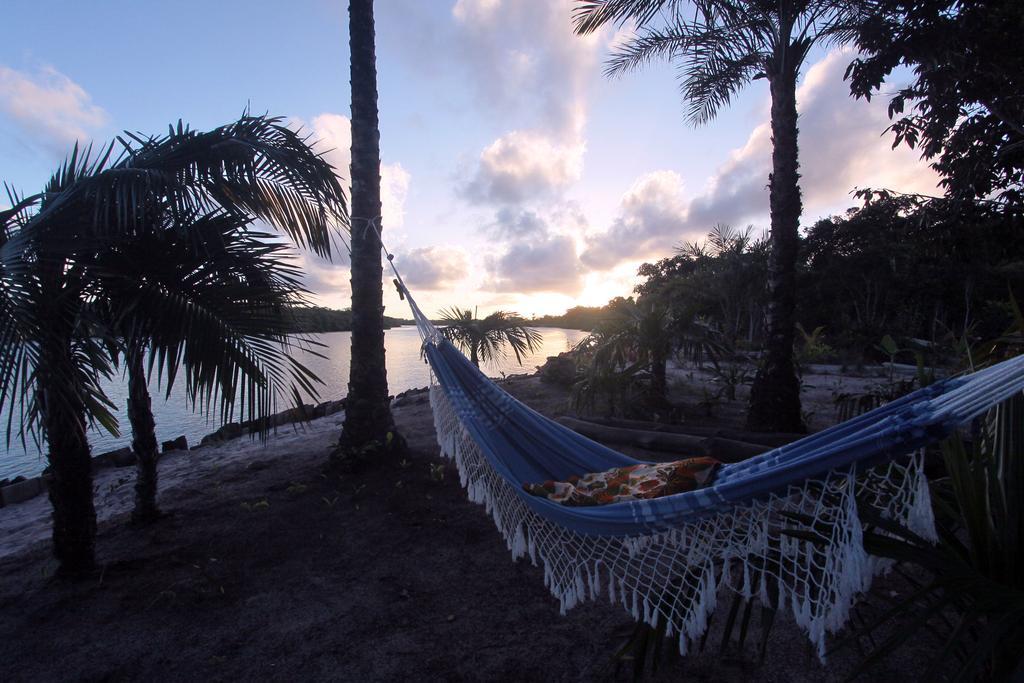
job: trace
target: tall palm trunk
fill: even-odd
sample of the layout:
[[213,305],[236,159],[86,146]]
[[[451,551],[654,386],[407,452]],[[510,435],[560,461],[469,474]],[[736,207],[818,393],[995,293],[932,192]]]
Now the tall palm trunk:
[[155,425],[144,367],[144,354],[142,346],[133,344],[129,349],[126,356],[128,374],[129,392],[127,403],[127,413],[132,429],[132,446],[137,462],[137,471],[135,487],[135,503],[132,517],[134,521],[144,523],[154,521],[160,517],[160,512],[156,503],[158,446],[155,431]]
[[799,382],[796,375],[793,354],[795,315],[795,273],[799,244],[799,224],[802,207],[799,187],[796,95],[797,61],[783,53],[769,70],[768,77],[772,97],[771,122],[773,149],[770,194],[771,231],[768,270],[767,343],[766,354],[752,386],[747,428],[756,431],[800,432],[804,429],[800,409]]
[[345,419],[339,445],[332,456],[335,460],[355,462],[357,455],[380,451],[394,443],[394,426],[388,394],[384,341],[381,245],[377,230],[381,228],[380,165],[373,0],[350,0],[349,7],[351,70],[351,180],[352,188],[351,241],[352,337],[350,373]]
[[75,377],[72,347],[72,326],[54,318],[53,333],[41,342],[38,372],[38,404],[41,412],[51,474],[47,490],[52,507],[54,552],[62,574],[76,575],[93,568],[95,561],[96,516],[93,500],[92,465],[86,431],[85,407]]

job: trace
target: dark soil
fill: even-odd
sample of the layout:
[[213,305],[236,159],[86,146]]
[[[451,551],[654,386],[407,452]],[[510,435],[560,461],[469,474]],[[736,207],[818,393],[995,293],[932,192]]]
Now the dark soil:
[[[48,548],[42,545],[0,562],[0,675],[5,681],[52,680],[114,681],[123,680],[591,680],[629,678],[625,670],[616,674],[609,662],[633,624],[619,607],[591,603],[560,617],[558,605],[543,586],[541,569],[514,561],[482,508],[466,501],[453,465],[440,464],[428,404],[398,407],[395,417],[411,448],[403,461],[383,462],[366,473],[339,476],[323,474],[329,444],[316,441],[284,458],[241,461],[219,473],[222,479],[201,490],[185,486],[161,492],[161,506],[173,514],[150,527],[132,527],[126,516],[101,525],[97,546],[102,569],[88,579],[72,582],[53,578]],[[713,632],[706,652],[662,668],[661,679],[807,681],[842,677],[857,653],[835,658],[824,669],[810,653],[803,635],[788,621],[774,628],[766,661],[732,647],[722,658]],[[549,414],[564,405],[565,395],[530,378],[511,383],[518,396]],[[874,672],[874,679],[906,677],[910,661]]]

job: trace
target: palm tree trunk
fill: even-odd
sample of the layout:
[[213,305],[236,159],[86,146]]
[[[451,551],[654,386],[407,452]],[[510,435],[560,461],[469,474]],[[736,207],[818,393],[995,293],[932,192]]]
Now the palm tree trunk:
[[470,352],[471,354],[470,359],[472,363],[475,367],[479,369],[480,365],[479,363],[478,346],[475,342],[471,346]]
[[380,166],[373,0],[349,0],[349,15],[351,70],[351,173],[352,195],[351,235],[352,340],[350,374],[345,420],[339,446],[331,457],[340,464],[354,465],[361,457],[397,444],[388,392],[384,343],[381,243],[377,230],[381,229]]
[[69,575],[79,575],[93,568],[95,564],[96,515],[93,500],[92,465],[86,431],[85,408],[75,379],[70,330],[54,330],[53,336],[42,341],[38,369],[38,403],[41,413],[51,475],[48,485],[48,494],[52,507],[54,553],[59,563],[59,573]]
[[154,521],[162,515],[156,503],[158,446],[155,431],[155,425],[143,362],[143,348],[133,345],[127,353],[127,363],[129,386],[129,394],[127,402],[127,413],[132,429],[132,446],[137,462],[137,477],[135,487],[135,503],[132,517],[135,522],[146,523]]
[[773,431],[795,433],[805,430],[801,418],[799,387],[793,356],[796,290],[795,274],[799,245],[799,224],[802,207],[799,187],[796,92],[797,68],[783,55],[769,71],[768,76],[772,96],[771,119],[773,150],[770,189],[771,234],[768,270],[767,343],[765,356],[753,383],[747,424],[750,431]]

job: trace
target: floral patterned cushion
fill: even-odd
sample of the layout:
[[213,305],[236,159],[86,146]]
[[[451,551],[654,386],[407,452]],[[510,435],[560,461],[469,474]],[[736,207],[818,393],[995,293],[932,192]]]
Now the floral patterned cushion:
[[566,481],[548,481],[538,484],[524,484],[524,489],[533,495],[545,497],[566,506],[592,506],[632,500],[656,498],[697,489],[710,484],[721,464],[718,460],[708,457],[696,457],[665,463],[641,464],[571,477]]

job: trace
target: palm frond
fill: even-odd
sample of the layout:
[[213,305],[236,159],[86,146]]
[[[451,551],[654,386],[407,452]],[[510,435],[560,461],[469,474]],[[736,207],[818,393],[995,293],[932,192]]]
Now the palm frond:
[[245,231],[246,221],[223,211],[199,216],[183,231],[166,230],[105,254],[97,265],[100,298],[108,303],[110,323],[128,343],[144,344],[150,347],[149,374],[155,372],[168,396],[178,376],[183,370],[187,395],[194,408],[210,412],[217,403],[220,421],[230,420],[237,409],[251,420],[274,412],[279,402],[290,396],[315,398],[318,378],[288,354],[300,348],[309,351],[317,344],[301,336],[290,336],[289,309],[306,303],[299,270],[288,262],[292,251],[285,245],[267,241],[271,235]]
[[687,104],[686,117],[695,126],[710,121],[752,79],[771,72],[770,64],[785,65],[787,70],[799,69],[811,46],[819,41],[832,44],[848,41],[866,10],[857,3],[848,3],[837,0],[808,0],[804,2],[736,2],[728,0],[580,0],[573,12],[576,33],[590,33],[607,24],[623,25],[633,22],[636,28],[633,37],[613,50],[606,64],[606,75],[617,75],[635,70],[657,60],[665,60],[676,66],[681,93]]
[[577,4],[573,11],[574,31],[579,34],[586,34],[591,33],[610,23],[621,25],[629,21],[633,21],[638,25],[644,25],[659,13],[662,9],[675,4],[672,0],[578,0]]
[[80,155],[77,147],[49,184],[43,204],[34,220],[62,239],[92,239],[102,244],[149,230],[160,215],[168,212],[180,218],[190,213],[219,209],[260,218],[288,234],[301,247],[329,258],[333,235],[348,225],[346,198],[335,171],[323,157],[311,150],[300,135],[286,126],[279,117],[244,116],[236,122],[205,132],[197,133],[180,124],[163,137],[145,137],[132,133],[118,139],[124,150],[113,164],[107,165],[110,151],[93,161],[88,150]]
[[687,103],[686,117],[694,126],[706,123],[715,117],[721,109],[729,105],[736,94],[754,78],[763,68],[764,56],[758,53],[740,55],[736,57],[711,53],[702,59],[696,58],[680,68],[681,91]]
[[604,72],[606,76],[616,76],[638,70],[657,60],[671,60],[683,57],[686,51],[692,48],[694,37],[687,28],[673,25],[660,29],[644,29],[635,34],[632,38],[616,48],[611,54],[606,63]]

